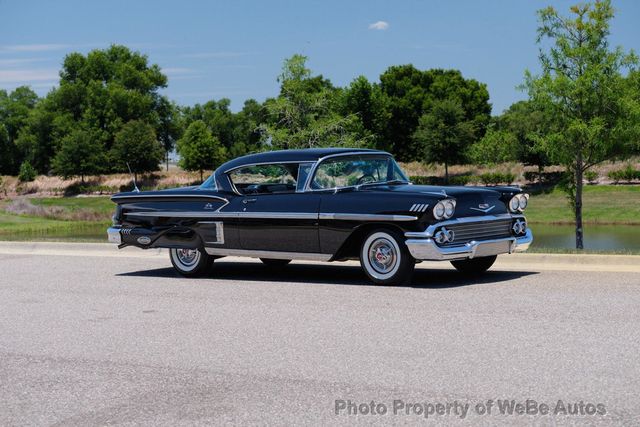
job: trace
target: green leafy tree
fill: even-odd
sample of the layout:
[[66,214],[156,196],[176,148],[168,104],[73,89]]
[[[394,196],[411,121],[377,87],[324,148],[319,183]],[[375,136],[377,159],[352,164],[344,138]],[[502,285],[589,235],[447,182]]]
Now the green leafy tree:
[[448,184],[449,177],[448,170],[449,165],[464,161],[467,148],[473,142],[475,135],[475,130],[473,121],[466,120],[464,110],[458,101],[449,99],[433,101],[431,109],[420,118],[418,127],[413,136],[414,141],[423,148],[425,159],[429,162],[445,163],[445,180]]
[[526,72],[525,85],[533,102],[557,121],[555,130],[545,138],[544,146],[553,159],[565,165],[570,176],[565,189],[575,213],[576,248],[584,249],[582,212],[583,175],[588,169],[603,161],[625,155],[636,141],[637,135],[638,105],[626,91],[627,86],[621,70],[635,68],[638,61],[634,54],[625,54],[621,48],[610,49],[608,41],[609,33],[609,23],[615,14],[609,0],[572,6],[570,17],[561,16],[554,8],[549,7],[539,11],[538,43],[546,42],[540,50],[542,73],[539,77]]
[[384,137],[386,146],[392,146],[394,154],[402,161],[422,160],[423,150],[420,142],[413,137],[418,126],[421,117],[435,106],[438,101],[452,99],[458,102],[462,108],[464,120],[474,124],[474,141],[479,140],[484,134],[486,127],[490,120],[491,106],[489,102],[489,95],[485,85],[472,79],[465,79],[458,70],[451,70],[433,69],[425,71],[418,70],[412,65],[391,66],[380,77],[382,92],[388,97],[390,117],[387,124]]
[[33,167],[28,160],[24,160],[20,166],[19,175],[18,174],[19,181],[24,182],[29,182],[34,180],[37,175],[37,171]]
[[518,160],[517,153],[518,155],[519,142],[517,136],[508,130],[501,130],[490,127],[487,131],[482,139],[469,147],[469,157],[475,164],[495,164]]
[[94,175],[101,172],[105,169],[106,157],[102,143],[91,137],[89,132],[82,130],[75,130],[61,140],[61,145],[52,162],[53,170],[55,173],[65,179],[77,176],[81,177],[83,183],[87,175]]
[[165,153],[165,159],[167,172],[169,167],[169,153],[174,149],[176,141],[178,140],[182,132],[182,120],[180,110],[176,104],[172,102],[166,97],[163,96],[159,98],[156,110],[157,114],[156,132],[159,140],[163,146]]
[[121,170],[127,170],[127,163],[133,173],[136,180],[139,173],[145,173],[158,170],[160,162],[162,161],[164,154],[164,149],[156,137],[155,131],[151,125],[142,121],[131,121],[124,125],[120,131],[116,134],[115,141],[110,152],[113,163]]
[[16,174],[24,157],[18,148],[16,141],[20,132],[27,122],[30,112],[36,107],[38,100],[37,95],[29,88],[25,86],[20,86],[8,94],[6,90],[0,90],[0,125],[4,130],[0,131],[0,169],[0,174]]
[[273,148],[285,149],[292,148],[306,148],[324,146],[359,146],[364,142],[358,139],[357,129],[357,118],[353,115],[343,116],[336,111],[335,102],[337,91],[329,81],[321,76],[311,76],[311,72],[306,66],[307,57],[300,55],[296,55],[284,61],[282,72],[278,78],[281,85],[280,94],[277,98],[269,99],[265,102],[265,107],[268,113],[268,121],[260,125],[263,136],[263,142]]
[[199,119],[190,124],[183,136],[177,143],[177,150],[181,157],[180,161],[180,165],[183,169],[191,171],[199,171],[201,182],[203,179],[203,171],[214,169],[225,160],[225,149],[216,137],[212,136],[205,123]]

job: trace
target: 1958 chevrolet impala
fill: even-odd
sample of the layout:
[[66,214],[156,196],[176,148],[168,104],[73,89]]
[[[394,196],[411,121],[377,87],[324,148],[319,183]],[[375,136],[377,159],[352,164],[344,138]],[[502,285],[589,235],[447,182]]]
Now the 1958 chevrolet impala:
[[177,271],[184,276],[195,276],[207,272],[214,259],[226,256],[244,256],[260,258],[268,266],[284,266],[293,259],[331,261],[358,259],[369,280],[378,284],[404,284],[410,281],[416,262],[423,260],[447,260],[464,273],[481,273],[490,268],[499,254],[526,250],[532,241],[532,234],[523,215],[529,197],[516,187],[445,187],[413,185],[388,152],[362,149],[307,149],[265,152],[237,158],[222,165],[200,186],[158,191],[119,193],[111,198],[118,205],[108,235],[109,241],[122,247],[169,248],[171,262]]

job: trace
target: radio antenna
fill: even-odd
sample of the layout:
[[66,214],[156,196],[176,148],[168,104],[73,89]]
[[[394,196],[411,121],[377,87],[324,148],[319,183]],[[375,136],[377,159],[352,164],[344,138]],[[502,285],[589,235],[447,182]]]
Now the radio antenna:
[[132,171],[128,162],[126,162],[126,164],[127,166],[132,179],[133,185],[134,187],[133,192],[140,192],[139,188],[137,186],[135,176],[132,172]]

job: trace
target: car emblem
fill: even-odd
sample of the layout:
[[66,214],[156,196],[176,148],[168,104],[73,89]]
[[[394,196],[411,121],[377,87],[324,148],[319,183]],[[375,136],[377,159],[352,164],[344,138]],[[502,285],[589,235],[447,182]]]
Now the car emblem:
[[207,203],[204,207],[205,210],[209,210],[213,209],[213,205],[211,203]]
[[151,243],[151,239],[147,236],[142,236],[137,239],[138,243],[142,244],[143,245],[147,245]]
[[488,213],[489,212],[496,207],[494,206],[496,205],[491,205],[483,203],[478,205],[478,208],[472,207],[469,209],[479,211],[484,213]]

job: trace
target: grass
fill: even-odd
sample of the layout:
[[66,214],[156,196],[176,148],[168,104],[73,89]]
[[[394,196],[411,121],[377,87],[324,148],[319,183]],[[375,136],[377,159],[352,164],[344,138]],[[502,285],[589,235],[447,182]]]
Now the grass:
[[21,199],[19,204],[21,210],[27,213],[13,213],[6,210],[18,205],[17,201],[5,201],[0,204],[0,240],[44,240],[105,241],[105,229],[110,225],[110,217],[114,210],[114,204],[106,197],[75,197],[73,198],[37,198]]
[[[583,200],[583,221],[587,224],[618,224],[635,225],[640,224],[640,186],[599,185],[597,186],[585,186]],[[529,201],[529,206],[526,210],[527,221],[531,223],[550,224],[574,224],[574,214],[568,203],[565,193],[556,188],[551,193],[536,195],[532,195]]]

